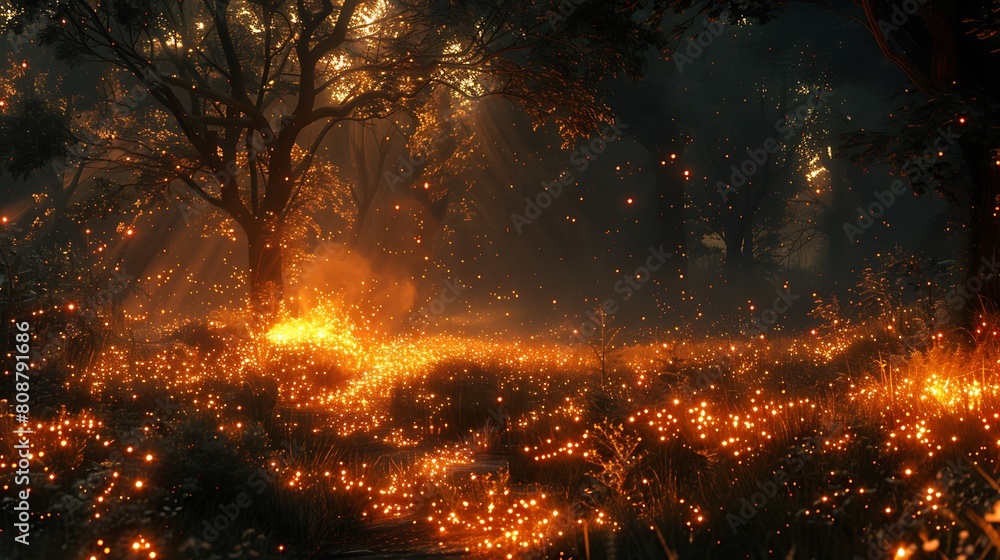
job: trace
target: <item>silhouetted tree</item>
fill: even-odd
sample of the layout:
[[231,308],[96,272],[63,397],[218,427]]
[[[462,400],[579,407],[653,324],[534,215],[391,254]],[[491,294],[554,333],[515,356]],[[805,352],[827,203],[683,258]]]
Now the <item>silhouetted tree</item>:
[[114,162],[161,178],[145,184],[148,189],[161,189],[178,180],[234,221],[246,236],[251,300],[259,311],[283,296],[282,262],[292,207],[310,185],[308,175],[319,158],[328,133],[340,123],[385,118],[403,110],[420,114],[429,93],[438,90],[450,91],[452,104],[497,95],[515,101],[537,121],[555,120],[566,139],[585,134],[610,117],[597,86],[606,75],[641,72],[642,58],[634,54],[650,44],[649,30],[605,2],[580,5],[572,17],[555,23],[547,15],[559,4],[495,0],[466,2],[361,0],[281,0],[254,2],[151,0],[106,3],[84,0],[51,3],[21,0],[13,2],[8,28],[24,33],[28,23],[42,21],[41,42],[54,46],[59,56],[72,62],[93,61],[128,72],[141,82],[136,97],[151,97],[158,109],[138,136],[128,140],[129,157]]
[[[880,52],[905,73],[920,94],[899,110],[883,132],[858,134],[848,146],[858,161],[888,160],[905,176],[918,194],[935,188],[966,207],[968,247],[964,268],[967,275],[975,275],[984,258],[988,260],[1000,250],[1000,168],[997,91],[1000,84],[1000,9],[989,0],[965,2],[942,0],[902,3],[891,0],[854,0],[850,2],[830,2],[823,0],[800,0],[851,18],[869,32]],[[731,24],[748,21],[765,24],[779,15],[789,2],[774,0],[747,1],[725,0],[655,0],[654,11],[661,14],[672,12],[685,15],[671,31],[682,34],[701,16]],[[1000,278],[989,278],[980,294],[995,310],[1000,300]],[[967,326],[977,322],[975,308],[968,306],[965,319]],[[949,149],[942,149],[941,137],[950,142]]]

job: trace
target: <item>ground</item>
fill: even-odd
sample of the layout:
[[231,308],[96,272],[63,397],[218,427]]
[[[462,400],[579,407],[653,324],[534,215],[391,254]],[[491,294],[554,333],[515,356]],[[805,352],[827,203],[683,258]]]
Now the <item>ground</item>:
[[[591,349],[554,343],[434,335],[367,339],[366,333],[328,314],[286,320],[262,334],[211,321],[161,330],[159,339],[110,345],[85,363],[45,362],[33,382],[32,523],[31,546],[19,547],[3,538],[8,558],[558,558],[997,558],[1000,509],[997,500],[1000,347],[989,334],[975,344],[938,338],[907,346],[882,329],[857,326],[845,331],[746,339],[649,340],[619,347],[610,356],[603,388]],[[13,450],[14,418],[5,418],[0,437]],[[4,507],[5,528],[15,526],[11,507]]]

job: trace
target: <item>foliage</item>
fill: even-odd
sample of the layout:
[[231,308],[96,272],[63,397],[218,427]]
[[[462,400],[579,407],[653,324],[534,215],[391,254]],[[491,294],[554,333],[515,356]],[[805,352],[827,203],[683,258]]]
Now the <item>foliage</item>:
[[65,157],[68,153],[67,146],[70,140],[69,119],[65,114],[53,107],[45,100],[34,95],[28,95],[13,104],[16,108],[0,116],[0,137],[4,138],[0,154],[0,172],[6,173],[16,179],[29,177],[32,172],[44,166],[56,158]]
[[[349,196],[344,186],[329,193],[332,173],[325,149],[339,141],[330,132],[347,122],[374,122],[403,112],[423,116],[431,102],[454,106],[493,95],[515,101],[540,124],[554,120],[567,140],[584,136],[610,117],[599,84],[607,75],[641,75],[648,46],[657,34],[606,3],[586,3],[561,25],[545,25],[546,9],[558,6],[508,0],[399,2],[349,0],[342,5],[280,1],[236,5],[168,0],[122,1],[94,10],[90,0],[49,3],[20,0],[6,28],[23,34],[30,23],[44,26],[39,39],[67,62],[96,61],[131,74],[136,87],[109,91],[108,100],[127,112],[149,110],[138,124],[115,136],[116,157],[108,158],[109,171],[132,177],[115,181],[151,191],[137,200],[153,199],[171,183],[181,184],[226,214],[247,234],[251,253],[250,286],[258,303],[281,293],[281,249],[302,238],[309,229],[296,226],[322,204]],[[79,25],[60,25],[61,20],[73,20]]]
[[[862,325],[888,336],[909,351],[926,347],[943,329],[957,326],[960,318],[950,306],[954,305],[955,285],[955,263],[950,260],[938,260],[919,253],[909,253],[897,248],[894,252],[874,258],[862,271],[860,281],[844,295],[817,296],[817,305],[811,314],[824,322],[823,331],[839,333],[850,332]],[[895,346],[888,341],[882,341],[890,347]]]
[[[963,156],[961,145],[955,143],[989,146],[1000,142],[1000,128],[997,124],[996,115],[1000,114],[1000,105],[990,98],[964,92],[941,95],[931,99],[911,99],[898,108],[897,115],[880,131],[859,131],[847,135],[839,151],[857,164],[869,165],[878,162],[888,162],[903,180],[907,181],[918,195],[935,191],[954,202],[962,201],[970,186],[971,171],[969,165],[973,163]],[[958,140],[951,138],[950,134],[958,136]]]

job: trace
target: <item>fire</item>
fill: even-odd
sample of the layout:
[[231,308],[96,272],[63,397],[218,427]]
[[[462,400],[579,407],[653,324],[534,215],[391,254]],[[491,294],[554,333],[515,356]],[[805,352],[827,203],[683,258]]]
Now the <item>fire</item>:
[[294,347],[313,346],[357,356],[362,352],[363,348],[355,333],[356,328],[340,307],[330,301],[317,307],[300,317],[292,317],[278,323],[269,330],[266,335],[267,340],[277,347]]

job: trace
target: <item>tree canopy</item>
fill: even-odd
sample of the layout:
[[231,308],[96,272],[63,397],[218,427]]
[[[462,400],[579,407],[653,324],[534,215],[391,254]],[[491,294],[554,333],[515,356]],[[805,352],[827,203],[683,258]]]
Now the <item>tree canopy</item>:
[[317,173],[321,150],[347,150],[349,146],[331,145],[329,131],[347,122],[372,121],[407,112],[416,118],[421,128],[440,126],[436,116],[445,111],[436,92],[445,92],[446,104],[461,104],[496,95],[510,100],[527,112],[537,124],[555,122],[566,140],[589,133],[610,116],[600,85],[603,79],[617,75],[641,76],[646,51],[659,37],[632,9],[597,2],[583,4],[569,17],[551,18],[558,4],[494,0],[468,2],[363,0],[328,1],[284,0],[271,1],[75,0],[63,2],[16,1],[7,28],[23,34],[32,33],[41,44],[53,47],[59,58],[74,64],[96,63],[107,72],[131,75],[132,87],[120,78],[108,95],[121,113],[146,112],[129,130],[112,130],[103,121],[104,141],[115,146],[102,163],[151,198],[172,184],[181,184],[232,219],[247,237],[250,290],[255,302],[281,299],[282,253],[293,212],[304,199],[337,196],[315,194],[329,187],[330,173]]

